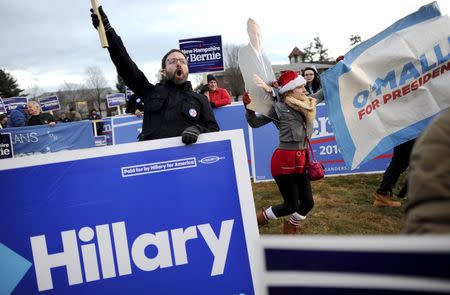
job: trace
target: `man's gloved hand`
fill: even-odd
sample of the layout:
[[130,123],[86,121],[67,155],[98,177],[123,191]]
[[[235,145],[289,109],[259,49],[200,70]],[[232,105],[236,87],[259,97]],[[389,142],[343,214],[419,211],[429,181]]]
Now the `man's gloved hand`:
[[200,89],[200,94],[205,94],[203,93],[208,92],[210,91],[209,86],[210,85],[207,84],[203,85]]
[[[106,15],[103,11],[102,6],[99,6],[99,13],[101,17],[106,33],[107,32],[112,30],[112,28]],[[91,11],[91,15],[92,23],[95,29],[98,29],[99,24],[99,20],[98,15],[95,14],[92,8],[89,10]]]
[[214,102],[210,101],[210,104],[212,108],[215,108],[216,106]]
[[187,127],[182,133],[182,142],[187,145],[192,144],[196,142],[200,133],[200,130],[195,126],[189,126],[191,127]]

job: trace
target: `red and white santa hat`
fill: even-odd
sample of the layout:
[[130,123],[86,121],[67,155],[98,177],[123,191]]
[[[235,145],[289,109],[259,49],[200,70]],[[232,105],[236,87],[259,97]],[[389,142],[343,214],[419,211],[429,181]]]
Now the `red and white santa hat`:
[[294,89],[302,85],[306,85],[306,80],[301,76],[300,76],[295,72],[290,70],[283,73],[282,74],[278,79],[279,89],[279,93],[282,94]]

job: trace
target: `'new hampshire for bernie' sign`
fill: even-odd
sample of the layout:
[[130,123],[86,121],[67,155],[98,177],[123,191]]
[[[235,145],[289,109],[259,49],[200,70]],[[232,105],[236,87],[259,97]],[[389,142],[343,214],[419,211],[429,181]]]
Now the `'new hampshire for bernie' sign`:
[[224,71],[222,40],[220,35],[218,36],[214,36],[194,38],[190,39],[179,40],[179,46],[181,51],[186,55],[188,63],[189,71],[191,73],[200,73],[207,72]]

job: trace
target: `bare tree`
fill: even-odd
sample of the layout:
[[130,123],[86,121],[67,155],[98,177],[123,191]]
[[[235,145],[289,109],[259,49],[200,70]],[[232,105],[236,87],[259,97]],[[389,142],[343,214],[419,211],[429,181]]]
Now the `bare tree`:
[[224,75],[227,81],[228,87],[231,93],[231,95],[235,97],[235,101],[237,101],[239,96],[245,91],[245,86],[242,74],[239,68],[238,58],[238,54],[239,50],[242,46],[237,45],[233,44],[228,44],[224,46],[225,56],[225,67],[226,69]]
[[29,99],[36,100],[37,97],[44,92],[43,90],[36,85],[35,85],[28,87],[25,91],[28,95],[28,97]]
[[56,94],[58,96],[61,106],[61,110],[67,110],[72,107],[76,109],[76,101],[80,100],[81,99],[85,99],[87,96],[88,92],[85,86],[81,84],[70,83],[65,81],[64,83],[59,89]]
[[[94,101],[94,105],[98,110],[100,114],[102,116],[101,107],[102,98],[101,95],[107,85],[107,82],[104,76],[102,71],[97,67],[88,67],[86,70],[86,84],[89,89],[90,89],[92,98]],[[106,99],[104,98],[103,98],[104,101]]]

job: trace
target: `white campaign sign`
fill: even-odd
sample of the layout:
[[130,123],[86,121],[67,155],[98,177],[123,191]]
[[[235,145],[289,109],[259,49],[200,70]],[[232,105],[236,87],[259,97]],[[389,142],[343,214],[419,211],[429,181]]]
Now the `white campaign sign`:
[[449,78],[450,62],[450,22],[448,16],[441,16],[434,3],[422,8],[417,12],[399,21],[378,35],[362,44],[346,54],[345,59],[328,72],[323,75],[325,94],[334,131],[346,162],[354,169],[359,165],[395,146],[418,136],[427,125],[432,117],[450,106],[448,95],[450,88]]

